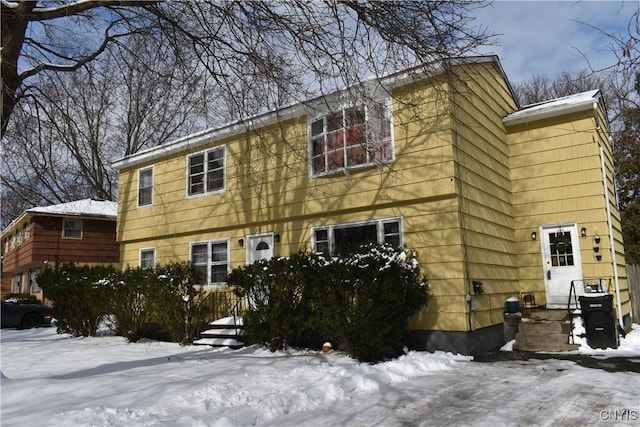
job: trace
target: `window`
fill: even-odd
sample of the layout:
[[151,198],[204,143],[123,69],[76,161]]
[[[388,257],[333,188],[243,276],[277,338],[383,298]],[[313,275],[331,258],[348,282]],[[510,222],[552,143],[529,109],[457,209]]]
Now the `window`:
[[23,239],[23,229],[22,231],[21,229],[17,231],[16,236],[17,241],[17,245],[20,245],[22,243]]
[[39,292],[40,290],[39,283],[38,285],[37,278],[41,271],[41,269],[37,268],[39,269],[35,269],[30,272],[29,277],[30,282],[29,284],[31,293],[32,292]]
[[312,120],[309,127],[309,146],[311,175],[324,175],[351,168],[389,162],[393,160],[393,148],[390,113],[388,103],[382,103],[369,106],[359,106],[343,109]]
[[204,284],[209,285],[226,285],[229,269],[229,240],[218,240],[216,241],[202,242],[192,243],[191,248],[191,261],[195,268],[201,272]]
[[313,245],[315,253],[343,253],[352,251],[362,245],[369,243],[387,243],[397,247],[402,246],[401,219],[399,218],[386,219],[362,222],[319,227],[313,228]]
[[82,238],[83,224],[82,220],[73,220],[65,219],[63,222],[63,238],[69,238],[80,239]]
[[17,275],[13,277],[12,289],[12,293],[21,293],[22,291],[22,277],[21,275]]
[[189,196],[221,191],[225,189],[225,147],[223,146],[207,151],[189,156],[188,161],[188,194]]
[[24,225],[24,239],[25,241],[29,239],[30,237],[30,224],[28,223]]
[[155,248],[144,248],[140,250],[140,269],[155,269]]
[[563,232],[561,231],[556,233],[549,233],[549,242],[552,266],[556,267],[561,266],[573,266],[574,264],[573,247],[571,239],[571,232]]
[[148,206],[152,205],[153,185],[153,167],[143,169],[139,170],[138,181],[138,207]]

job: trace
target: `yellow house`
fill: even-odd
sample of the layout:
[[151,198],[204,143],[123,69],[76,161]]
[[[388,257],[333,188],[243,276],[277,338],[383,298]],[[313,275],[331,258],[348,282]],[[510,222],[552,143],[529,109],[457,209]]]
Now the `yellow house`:
[[121,246],[121,265],[149,267],[175,260],[191,261],[206,274],[208,288],[225,287],[228,272],[239,265],[274,256],[286,256],[303,249],[329,253],[345,245],[373,241],[403,245],[418,251],[420,263],[430,282],[431,297],[429,305],[410,321],[412,348],[469,353],[495,349],[503,344],[503,318],[506,298],[525,294],[550,308],[567,308],[571,281],[581,295],[584,283],[594,280],[605,285],[614,298],[621,325],[631,322],[620,222],[614,190],[611,143],[604,103],[598,90],[519,109],[497,57],[460,58],[446,63],[428,64],[238,122],[205,131],[117,160],[113,165],[119,172],[119,196],[117,238]]

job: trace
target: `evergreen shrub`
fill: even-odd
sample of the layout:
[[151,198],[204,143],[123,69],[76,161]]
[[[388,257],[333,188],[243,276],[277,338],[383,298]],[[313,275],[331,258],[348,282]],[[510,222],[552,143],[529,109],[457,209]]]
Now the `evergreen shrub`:
[[332,341],[342,350],[361,361],[374,362],[402,354],[408,319],[428,303],[428,284],[419,267],[414,252],[385,245],[370,245],[362,247],[349,255],[327,259],[314,254],[301,252],[288,258],[274,258],[234,269],[229,276],[229,284],[236,287],[237,295],[247,298],[248,306],[244,319],[248,341],[264,344],[274,351],[300,342],[306,337],[317,336]]
[[39,284],[47,298],[53,302],[52,314],[56,321],[58,333],[69,333],[74,336],[95,336],[104,317],[109,314],[109,305],[105,303],[109,296],[109,289],[108,282],[117,273],[112,266],[89,266],[85,265],[81,266],[72,263],[56,263],[53,268],[44,269],[37,278]]
[[190,262],[174,262],[156,268],[155,273],[149,277],[149,285],[146,296],[148,300],[154,316],[157,320],[171,335],[174,341],[183,344],[192,343],[197,336],[198,327],[207,320],[207,309],[204,303],[205,293],[199,285],[201,281],[201,274]]
[[110,289],[109,298],[110,311],[114,318],[114,327],[116,334],[126,337],[131,342],[136,342],[145,336],[145,324],[151,321],[153,317],[149,294],[151,289],[151,284],[155,276],[155,271],[146,269],[128,267],[123,271],[117,273],[109,282]]
[[264,344],[273,351],[296,343],[301,336],[308,334],[313,327],[310,321],[313,310],[313,300],[309,294],[309,287],[320,273],[320,258],[314,255],[301,252],[288,257],[275,258],[260,261],[234,269],[229,276],[229,285],[234,286],[238,296],[247,298],[248,307],[243,317],[246,341]]

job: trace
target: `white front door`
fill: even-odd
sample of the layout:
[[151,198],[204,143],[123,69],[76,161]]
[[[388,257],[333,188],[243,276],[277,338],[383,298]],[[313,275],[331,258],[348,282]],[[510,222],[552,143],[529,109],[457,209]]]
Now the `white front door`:
[[260,260],[273,258],[274,253],[273,249],[274,241],[274,233],[264,233],[262,234],[249,235],[247,238],[248,242],[247,253],[247,262],[250,264]]
[[567,308],[572,280],[578,281],[575,287],[578,295],[584,294],[581,281],[583,279],[577,225],[574,223],[561,225],[545,226],[541,228],[541,241],[547,308]]

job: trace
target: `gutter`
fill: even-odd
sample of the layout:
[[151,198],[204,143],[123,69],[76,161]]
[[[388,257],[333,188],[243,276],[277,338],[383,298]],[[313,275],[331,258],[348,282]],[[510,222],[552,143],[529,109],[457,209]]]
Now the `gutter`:
[[[560,104],[555,106],[551,105],[544,109],[545,104],[554,102],[558,100],[552,100],[544,103],[531,105],[521,110],[504,117],[502,121],[505,126],[512,126],[525,123],[552,118],[557,116],[580,112],[592,109],[594,103],[599,103],[601,100],[600,90],[594,91],[594,96],[577,102],[569,102],[565,104]],[[538,109],[534,108],[541,107]]]

